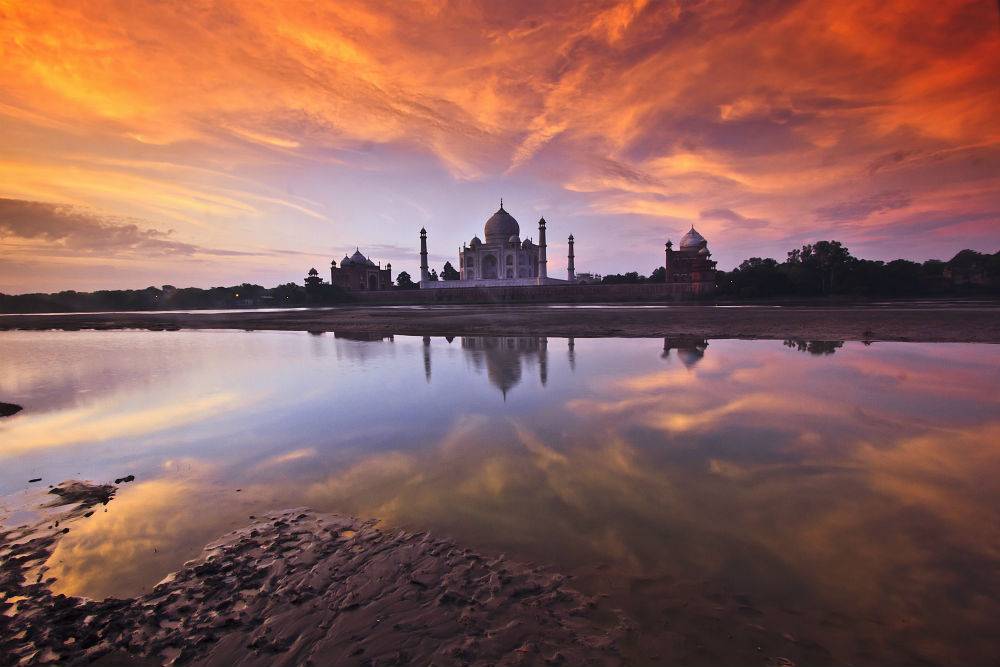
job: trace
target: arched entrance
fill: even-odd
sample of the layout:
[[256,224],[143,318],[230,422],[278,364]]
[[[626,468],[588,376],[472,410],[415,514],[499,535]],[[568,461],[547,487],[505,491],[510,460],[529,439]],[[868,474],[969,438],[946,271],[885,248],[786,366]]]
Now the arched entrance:
[[368,280],[368,288],[370,291],[374,291],[378,289],[378,283],[377,276],[371,273]]
[[498,277],[497,270],[497,260],[495,255],[486,255],[483,259],[481,270],[481,275],[483,279],[495,279]]

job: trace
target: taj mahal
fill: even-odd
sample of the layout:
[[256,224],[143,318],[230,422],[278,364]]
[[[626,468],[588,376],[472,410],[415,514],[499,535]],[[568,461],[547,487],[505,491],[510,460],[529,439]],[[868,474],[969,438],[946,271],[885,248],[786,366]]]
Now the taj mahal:
[[[546,221],[544,217],[539,218],[537,244],[529,238],[522,239],[519,222],[504,209],[502,198],[499,209],[485,222],[483,239],[476,235],[467,243],[463,243],[458,252],[459,278],[455,280],[438,280],[430,273],[426,229],[420,229],[420,275],[419,288],[424,289],[441,289],[471,287],[516,287],[577,284],[588,281],[586,276],[575,272],[574,237],[571,233],[567,240],[567,267],[565,280],[548,276],[547,264]],[[682,238],[676,250],[669,239],[665,245],[663,282],[673,284],[679,293],[704,294],[714,290],[716,261],[712,260],[707,240],[692,227]]]
[[568,238],[567,279],[563,280],[549,277],[547,271],[546,221],[543,216],[538,223],[538,244],[527,238],[522,240],[519,224],[515,218],[505,210],[501,199],[499,208],[485,223],[483,240],[477,235],[459,249],[459,280],[435,281],[431,279],[428,263],[427,242],[427,233],[425,229],[420,229],[420,289],[472,287],[554,285],[576,283],[573,252],[574,240],[572,233]]

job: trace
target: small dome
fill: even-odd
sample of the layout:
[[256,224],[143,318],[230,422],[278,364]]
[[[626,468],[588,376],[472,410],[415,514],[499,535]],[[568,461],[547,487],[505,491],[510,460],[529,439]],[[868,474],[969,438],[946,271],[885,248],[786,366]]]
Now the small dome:
[[525,239],[522,244],[522,248],[524,249],[528,249],[532,247],[533,245],[532,241],[529,239]]
[[350,258],[345,254],[344,258],[341,261],[341,267],[347,266],[351,265],[352,262]]
[[513,235],[509,237],[508,242],[512,244],[520,244],[520,240],[518,235]]
[[474,236],[470,242],[470,246],[476,247],[482,244],[482,240],[477,236]]
[[707,244],[707,240],[699,233],[692,226],[689,232],[686,233],[681,239],[679,245],[681,249],[694,249]]
[[691,368],[696,364],[704,357],[705,351],[703,347],[694,347],[690,348],[679,348],[677,351],[677,355],[685,367]]
[[501,205],[500,209],[488,219],[485,225],[485,238],[488,243],[495,243],[500,242],[513,236],[519,236],[519,225],[515,218],[505,211]]
[[707,247],[708,246],[703,246],[698,252],[699,255],[708,256],[711,254]]

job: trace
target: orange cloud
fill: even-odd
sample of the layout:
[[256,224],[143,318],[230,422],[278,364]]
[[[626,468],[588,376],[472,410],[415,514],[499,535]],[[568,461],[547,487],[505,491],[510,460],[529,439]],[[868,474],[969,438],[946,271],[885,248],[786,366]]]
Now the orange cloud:
[[[472,211],[452,211],[454,199],[436,194],[453,186],[481,198],[482,190],[534,192],[531,207],[557,209],[564,219],[576,220],[599,248],[623,217],[659,236],[675,235],[706,210],[729,210],[770,223],[746,230],[708,221],[706,229],[728,245],[715,252],[725,265],[750,245],[758,255],[784,250],[791,239],[834,234],[873,252],[890,253],[889,239],[869,229],[883,223],[908,236],[902,251],[925,256],[948,254],[964,243],[995,249],[999,204],[993,171],[1000,142],[995,73],[1000,66],[996,5],[983,2],[893,2],[700,3],[610,1],[582,4],[555,0],[524,7],[491,3],[398,3],[378,7],[356,0],[316,8],[259,0],[177,6],[99,0],[84,6],[44,1],[0,4],[0,115],[11,128],[0,141],[4,170],[0,195],[98,207],[112,215],[132,215],[142,206],[153,225],[175,219],[183,241],[203,244],[202,234],[234,247],[248,234],[273,243],[280,235],[305,250],[321,231],[337,244],[354,243],[376,217],[404,218],[398,201],[385,203],[378,181],[411,183],[424,209],[467,220]],[[909,202],[888,216],[877,210],[860,222],[817,218],[814,210],[887,192],[905,190]],[[180,174],[185,169],[203,169],[242,179],[240,188],[225,189],[221,175],[197,182]],[[411,224],[392,223],[371,240],[384,243],[412,234]],[[952,199],[958,190],[976,192],[975,202],[937,210],[927,204]],[[174,164],[178,168],[151,173],[137,163]],[[300,202],[298,189],[320,206]]]

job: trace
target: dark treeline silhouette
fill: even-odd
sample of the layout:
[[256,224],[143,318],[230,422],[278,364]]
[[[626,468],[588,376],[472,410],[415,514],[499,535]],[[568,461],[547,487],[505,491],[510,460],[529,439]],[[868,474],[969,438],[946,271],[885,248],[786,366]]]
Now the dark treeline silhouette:
[[607,274],[602,277],[601,284],[628,284],[647,283],[664,282],[665,278],[665,268],[661,266],[653,270],[649,276],[642,275],[637,272],[629,272],[622,274]]
[[786,339],[782,342],[785,346],[816,356],[832,355],[839,349],[843,347],[845,341],[809,341],[797,339]]
[[[900,259],[887,262],[855,258],[839,241],[820,241],[788,252],[785,261],[755,257],[747,259],[732,271],[718,271],[716,297],[748,299],[782,297],[855,296],[902,297],[989,294],[1000,294],[1000,252],[991,255],[964,249],[948,261],[931,260],[921,263]],[[662,266],[653,270],[648,277],[635,271],[622,274],[606,274],[601,284],[630,284],[663,282],[665,270]]]
[[871,296],[904,297],[958,294],[1000,294],[1000,252],[991,255],[964,249],[948,261],[931,260],[921,263],[900,259],[887,262],[855,258],[839,241],[820,241],[789,252],[785,261],[756,257],[745,260],[733,271],[718,273],[718,296],[739,298],[804,297],[839,295],[864,297]]
[[101,290],[93,292],[66,291],[49,294],[0,295],[0,312],[19,313],[143,310],[199,309],[303,306],[343,302],[349,299],[347,293],[340,287],[324,283],[304,285],[289,282],[269,289],[259,285],[245,283],[234,287],[214,287],[206,289],[192,287],[179,289],[169,285],[159,288],[153,287],[137,290]]
[[[768,258],[750,257],[733,270],[718,272],[716,297],[744,299],[839,296],[868,297],[903,297],[1000,294],[1000,252],[989,254],[964,249],[948,261],[931,260],[921,263],[900,259],[887,262],[855,258],[839,241],[820,241],[789,252],[783,262]],[[141,310],[206,309],[306,306],[341,303],[352,300],[350,294],[342,288],[325,282],[312,270],[303,284],[289,283],[270,288],[246,283],[233,287],[179,288],[168,285],[135,290],[66,291],[48,294],[0,295],[0,312],[21,313]],[[663,282],[665,269],[661,266],[653,270],[648,277],[635,272],[604,275],[602,284],[631,284]],[[399,272],[395,289],[417,289],[418,285],[407,272]],[[454,280],[459,273],[448,263],[442,272],[441,279]],[[431,279],[439,278],[434,271]]]
[[402,289],[418,289],[419,285],[413,280],[408,272],[403,271],[398,274],[396,281],[397,288]]

